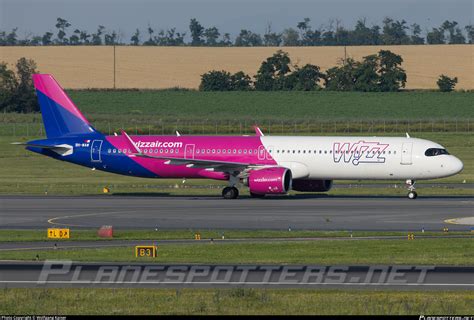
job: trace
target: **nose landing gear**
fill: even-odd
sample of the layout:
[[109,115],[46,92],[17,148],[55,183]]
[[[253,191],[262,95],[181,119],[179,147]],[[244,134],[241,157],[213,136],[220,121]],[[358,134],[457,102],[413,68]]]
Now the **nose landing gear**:
[[417,192],[415,190],[415,181],[413,180],[406,180],[406,184],[409,192],[408,191],[408,195],[407,195],[409,199],[416,199],[418,195],[417,196]]

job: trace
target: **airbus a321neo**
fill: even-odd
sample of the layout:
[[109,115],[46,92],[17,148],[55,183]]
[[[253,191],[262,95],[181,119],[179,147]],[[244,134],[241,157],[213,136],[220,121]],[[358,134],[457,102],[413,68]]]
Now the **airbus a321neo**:
[[223,189],[222,196],[226,199],[238,198],[239,192],[238,187],[248,186],[251,197],[261,197],[271,194],[285,194],[290,190],[306,192],[326,192],[331,189],[333,180],[407,180],[408,198],[416,199],[415,180],[440,178],[458,174],[463,168],[463,163],[440,145],[428,140],[407,137],[299,136],[266,136],[256,127],[256,136],[190,136],[128,135],[122,130],[120,135],[107,136],[96,130],[83,115],[51,75],[45,74],[34,74],[33,79],[40,106],[47,138],[25,143],[28,150],[57,159],[99,170],[125,175],[152,178],[204,178],[228,181],[228,186]]

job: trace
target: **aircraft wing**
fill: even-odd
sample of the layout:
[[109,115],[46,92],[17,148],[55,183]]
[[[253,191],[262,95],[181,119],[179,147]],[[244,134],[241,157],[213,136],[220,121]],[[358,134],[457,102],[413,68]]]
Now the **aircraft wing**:
[[248,169],[250,169],[258,167],[262,167],[262,165],[254,164],[250,163],[232,162],[212,160],[188,159],[172,157],[160,156],[153,156],[141,153],[137,153],[132,156],[154,159],[165,160],[165,164],[172,165],[185,165],[190,168],[195,168],[212,169],[217,172],[244,172]]

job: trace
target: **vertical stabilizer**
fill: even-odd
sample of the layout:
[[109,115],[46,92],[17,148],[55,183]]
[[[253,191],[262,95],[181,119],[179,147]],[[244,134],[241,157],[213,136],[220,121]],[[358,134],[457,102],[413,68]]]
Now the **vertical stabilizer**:
[[97,133],[67,95],[56,81],[52,75],[46,74],[33,74],[33,80],[41,110],[47,138],[55,138],[69,135]]

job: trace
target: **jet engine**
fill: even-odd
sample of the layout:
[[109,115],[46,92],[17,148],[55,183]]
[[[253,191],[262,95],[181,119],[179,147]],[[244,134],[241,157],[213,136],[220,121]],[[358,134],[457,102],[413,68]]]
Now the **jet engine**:
[[290,170],[286,168],[280,167],[272,167],[256,170],[252,170],[249,174],[248,178],[243,182],[249,187],[251,195],[279,194],[284,194],[288,192],[291,188],[292,180],[292,175]]
[[292,189],[296,191],[305,192],[325,192],[329,191],[332,187],[333,181],[331,180],[318,180],[304,179],[300,179],[298,180],[293,180],[292,183]]

